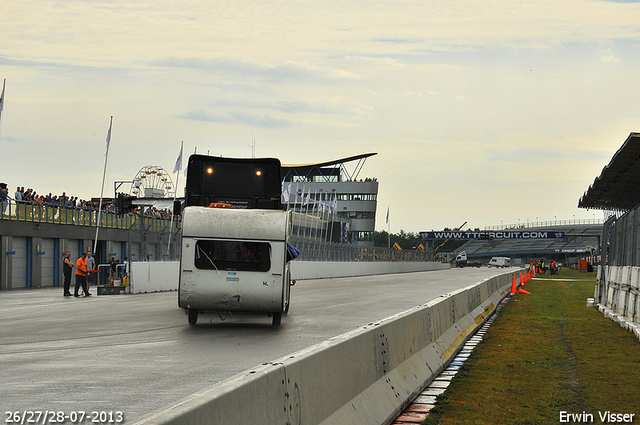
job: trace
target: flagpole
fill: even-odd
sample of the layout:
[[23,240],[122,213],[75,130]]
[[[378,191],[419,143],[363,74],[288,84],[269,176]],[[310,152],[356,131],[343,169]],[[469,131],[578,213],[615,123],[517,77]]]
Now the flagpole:
[[318,220],[316,216],[318,209],[319,204],[318,203],[317,197],[318,191],[317,193],[317,188],[315,188],[314,193],[314,202],[312,210],[312,215],[314,218],[314,233],[313,237],[314,241],[314,251],[313,249],[314,256],[316,255],[316,251],[318,246]]
[[329,228],[329,244],[333,243],[332,242],[333,228],[333,220],[335,220],[336,213],[337,207],[336,208],[337,196],[337,191],[332,194],[334,195],[334,199],[331,205],[331,210]]
[[4,104],[5,93],[6,79],[4,79],[3,84],[2,92],[0,94],[0,140],[1,142],[2,119],[2,115]]
[[[299,213],[298,218],[301,221],[302,210],[304,205],[304,199],[305,183],[303,182],[302,194],[301,197],[300,205],[300,209]],[[298,238],[300,235],[300,231],[302,226],[299,222],[298,229]]]
[[[175,204],[177,194],[179,177],[182,166],[183,140],[181,142],[181,147],[180,152],[173,171],[175,173],[177,172],[176,182],[175,187],[173,203]],[[171,220],[169,238],[167,252],[167,254],[170,254],[170,248],[172,237],[174,212],[172,205],[171,212]]]
[[307,236],[308,211],[309,208],[308,208],[310,200],[310,194],[311,186],[310,188],[305,201],[304,226],[304,234],[303,236],[305,240]]
[[110,118],[110,123],[107,135],[106,142],[106,147],[105,160],[103,172],[102,184],[100,197],[98,214],[96,226],[96,234],[94,244],[92,251],[96,252],[98,240],[99,228],[101,220],[101,213],[104,187],[106,172],[108,157],[109,148],[111,136],[113,115]]

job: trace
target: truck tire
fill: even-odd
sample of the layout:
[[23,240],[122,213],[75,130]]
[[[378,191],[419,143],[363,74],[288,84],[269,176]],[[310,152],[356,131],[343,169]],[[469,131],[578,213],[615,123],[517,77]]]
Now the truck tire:
[[188,312],[188,323],[193,326],[195,326],[197,322],[199,311],[196,309],[189,309]]
[[280,326],[282,318],[282,312],[277,312],[279,313],[273,313],[273,317],[272,324],[274,326]]

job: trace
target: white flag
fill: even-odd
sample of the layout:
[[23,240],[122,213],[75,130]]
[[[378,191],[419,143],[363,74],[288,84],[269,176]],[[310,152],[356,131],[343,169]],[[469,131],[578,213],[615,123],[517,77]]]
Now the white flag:
[[4,102],[4,96],[5,92],[6,78],[3,83],[3,87],[2,92],[0,95],[0,117],[3,110]]
[[304,201],[303,205],[306,206],[309,204],[310,200],[310,192],[311,188],[310,187],[307,195],[304,199]]
[[109,155],[108,154],[109,146],[111,138],[112,124],[113,115],[112,117],[111,115],[110,122],[110,123],[106,139],[106,151],[105,156]]
[[174,174],[182,170],[182,163],[183,147],[183,143],[181,143],[181,148],[177,159],[174,167],[173,172]]
[[287,203],[289,203],[291,191],[291,183],[289,183],[288,188],[284,190],[283,195],[284,197],[284,201]]

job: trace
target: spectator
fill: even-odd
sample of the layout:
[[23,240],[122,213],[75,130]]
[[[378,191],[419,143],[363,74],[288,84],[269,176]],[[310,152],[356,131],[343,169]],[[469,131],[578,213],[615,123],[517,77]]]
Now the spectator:
[[112,257],[110,263],[111,277],[112,275],[115,279],[117,269],[118,259],[117,261],[115,257]]
[[70,290],[71,274],[72,269],[74,266],[70,259],[71,253],[70,251],[67,251],[65,255],[63,268],[64,280],[64,296],[71,296]]
[[6,183],[0,183],[0,214],[4,215],[5,203],[8,202],[10,198],[11,199],[8,194],[8,190],[7,185]]
[[88,251],[86,256],[87,270],[88,275],[87,276],[87,290],[90,286],[90,284],[94,284],[96,283],[97,273],[93,272],[89,272],[96,269],[95,267],[96,265],[95,260],[92,255],[92,251]]

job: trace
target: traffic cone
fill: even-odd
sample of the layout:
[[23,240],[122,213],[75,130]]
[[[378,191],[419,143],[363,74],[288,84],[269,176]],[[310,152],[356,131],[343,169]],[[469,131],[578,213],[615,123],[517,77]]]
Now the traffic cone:
[[527,294],[531,294],[531,293],[521,288],[519,288],[518,291],[518,293]]
[[520,286],[524,286],[525,284],[525,280],[524,280],[522,272],[520,272]]
[[515,274],[514,273],[513,278],[511,290],[511,294],[515,294],[517,291],[517,287]]

